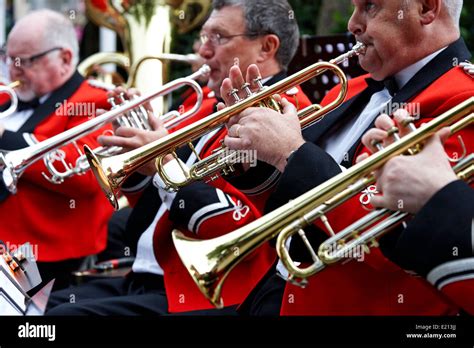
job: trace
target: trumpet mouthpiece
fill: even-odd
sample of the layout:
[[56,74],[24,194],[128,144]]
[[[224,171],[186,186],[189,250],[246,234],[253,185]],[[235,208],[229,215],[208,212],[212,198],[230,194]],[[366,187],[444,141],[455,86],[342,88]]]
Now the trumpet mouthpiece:
[[353,47],[353,51],[358,55],[364,55],[366,53],[367,47],[365,44],[361,42],[357,42],[355,46]]
[[17,80],[18,81],[11,82],[8,86],[8,87],[13,89],[19,87],[21,85],[21,81]]

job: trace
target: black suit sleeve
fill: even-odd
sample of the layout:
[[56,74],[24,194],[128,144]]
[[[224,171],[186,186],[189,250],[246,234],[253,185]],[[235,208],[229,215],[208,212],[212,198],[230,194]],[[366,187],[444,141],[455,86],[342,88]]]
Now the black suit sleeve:
[[474,213],[474,190],[468,184],[459,180],[449,184],[434,195],[400,234],[394,249],[390,251],[388,256],[403,268],[413,270],[419,274],[425,276],[435,267],[446,262],[473,256],[473,250],[472,229]]
[[268,190],[274,186],[280,177],[280,172],[274,167],[262,161],[257,161],[257,165],[250,168],[245,172],[236,166],[236,174],[225,176],[224,178],[232,185],[247,195],[257,195]]
[[270,197],[265,208],[265,212],[269,212],[287,203],[289,200],[294,199],[336,175],[340,173],[341,169],[334,159],[318,146],[309,142],[305,142],[298,150],[293,153],[290,157],[276,189]]
[[[280,181],[275,191],[270,196],[265,208],[266,213],[267,213],[287,203],[289,200],[294,199],[310,190],[341,172],[339,165],[328,154],[315,144],[307,142],[291,155]],[[301,238],[293,238],[291,243],[290,252],[291,257],[295,260],[303,262],[312,262],[309,254]],[[327,237],[326,233],[312,225],[305,229],[309,241],[314,248],[321,244]]]

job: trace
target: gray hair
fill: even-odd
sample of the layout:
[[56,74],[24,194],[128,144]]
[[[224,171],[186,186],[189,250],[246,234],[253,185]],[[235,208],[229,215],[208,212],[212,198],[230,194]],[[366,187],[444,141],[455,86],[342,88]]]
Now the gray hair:
[[453,22],[459,26],[460,20],[463,4],[463,0],[443,0],[444,5],[453,21]]
[[295,18],[294,12],[287,0],[213,0],[213,10],[219,10],[228,6],[237,6],[243,8],[247,34],[274,34],[280,39],[280,46],[276,54],[276,59],[282,69],[286,70],[294,56],[298,47],[300,34],[297,22]]
[[73,66],[76,66],[79,60],[79,46],[77,36],[73,24],[66,16],[54,11],[45,9],[46,10],[40,10],[34,11],[28,14],[29,15],[41,16],[45,21],[43,36],[43,47],[60,47],[69,48],[72,52],[72,60]]
[[[460,23],[460,19],[463,5],[463,0],[443,0],[443,4],[447,11],[453,22],[453,23],[459,27]],[[403,5],[406,9],[409,5],[411,0],[404,0]]]

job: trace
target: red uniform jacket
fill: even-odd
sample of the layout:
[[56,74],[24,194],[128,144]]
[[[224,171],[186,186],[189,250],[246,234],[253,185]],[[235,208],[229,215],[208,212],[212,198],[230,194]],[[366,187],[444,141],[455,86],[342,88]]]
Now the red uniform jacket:
[[[411,275],[387,259],[379,249],[372,249],[371,254],[366,254],[364,262],[353,261],[328,267],[318,274],[310,278],[309,286],[303,289],[287,284],[283,300],[281,314],[286,315],[439,315],[456,313],[459,309],[438,292],[422,278]],[[468,76],[459,68],[452,68],[409,100],[411,107],[419,105],[421,118],[417,123],[426,122],[458,104],[474,94],[472,78]],[[361,193],[327,215],[336,233],[368,212],[360,204]],[[307,160],[312,153],[320,154],[315,145],[307,143],[299,149],[288,165],[288,173],[284,174],[278,190],[289,191],[291,183],[289,179],[297,173],[290,174],[299,163],[305,163],[307,170],[311,172],[311,163]],[[348,100],[366,88],[367,84],[364,76],[350,80]],[[447,153],[451,156],[462,153],[458,141],[452,138],[446,144]],[[468,153],[473,152],[472,127],[460,133],[466,144]],[[352,158],[352,163],[359,154],[366,151],[359,143]],[[332,91],[328,97],[329,99],[337,91]],[[300,171],[300,177],[306,175]],[[322,228],[321,224],[317,223],[318,228]],[[319,166],[320,171],[325,169]]]
[[465,182],[458,180],[447,185],[437,192],[421,209],[397,238],[395,246],[390,250],[389,257],[402,267],[416,272],[424,277],[465,312],[474,315],[474,302],[472,294],[474,289],[474,267],[472,225],[474,214],[474,190]]
[[[173,228],[178,228],[191,237],[205,240],[223,235],[247,224],[260,216],[267,196],[266,194],[252,196],[244,194],[222,178],[207,184],[201,182],[193,184],[181,189],[177,194],[173,202],[170,212],[164,216],[166,223],[159,222],[154,238],[154,248],[157,259],[164,271],[165,284],[170,312],[180,312],[214,308],[198,289],[177,254],[171,239],[171,232]],[[225,306],[241,304],[255,286],[274,264],[276,254],[268,244],[249,255],[246,259],[233,269],[224,284],[222,294]],[[213,150],[219,147],[226,134],[226,129],[220,129],[206,144],[199,155],[203,158],[211,154]],[[301,108],[307,107],[311,103],[299,88],[298,93],[292,97],[285,95],[288,100]]]
[[[220,178],[208,184],[201,182],[195,183],[183,188],[177,193],[170,210],[162,215],[157,225],[154,236],[154,248],[156,259],[163,270],[166,290],[170,312],[181,312],[214,308],[198,289],[177,254],[171,239],[171,232],[174,228],[178,228],[194,238],[207,239],[220,236],[246,224],[260,216],[266,197],[257,195],[250,197],[239,191],[224,179]],[[224,305],[228,306],[241,303],[253,288],[269,269],[275,260],[275,252],[267,246],[251,255],[231,272],[223,288]],[[209,155],[212,151],[220,146],[220,142],[226,135],[226,129],[221,129],[210,136],[202,138],[198,150],[201,157]],[[311,103],[299,88],[297,96],[291,97],[286,94],[288,100],[298,104],[301,109]],[[189,158],[190,151],[179,155],[185,161]]]
[[[112,212],[112,210],[90,170],[83,176],[74,176],[60,185],[50,184],[42,175],[43,171],[48,174],[42,159],[38,161],[26,169],[19,180],[17,195],[5,195],[5,199],[0,204],[0,217],[2,221],[0,229],[0,239],[16,246],[28,242],[37,247],[37,261],[51,262],[80,257],[97,253],[105,248],[107,233],[107,222]],[[92,86],[77,73],[58,90],[52,93],[46,102],[37,108],[25,125],[17,132],[6,131],[0,141],[0,148],[12,150],[26,147],[34,143],[39,142],[72,128],[88,120],[95,115],[95,110],[109,108],[105,91]],[[93,148],[98,146],[96,139],[104,130],[99,130],[77,141],[80,149],[86,143]],[[73,145],[71,144],[61,148],[65,152],[67,161],[74,164],[78,155]],[[44,117],[36,124],[30,124],[37,117]],[[65,100],[66,91],[70,92]],[[88,113],[92,109],[92,115]]]

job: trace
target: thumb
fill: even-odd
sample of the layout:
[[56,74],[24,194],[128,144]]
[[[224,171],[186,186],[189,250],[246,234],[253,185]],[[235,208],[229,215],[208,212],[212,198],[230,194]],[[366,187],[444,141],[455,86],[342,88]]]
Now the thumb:
[[297,114],[297,110],[296,107],[285,98],[282,98],[281,103],[281,104],[283,107],[283,114],[286,115],[292,115]]
[[272,97],[275,101],[281,104],[282,103],[282,99],[281,95],[277,94],[274,94]]
[[358,163],[368,158],[369,156],[369,154],[365,153],[364,153],[360,155],[356,158],[356,163]]
[[388,203],[383,195],[376,195],[371,197],[370,202],[371,205],[376,208],[388,208]]
[[217,111],[220,111],[226,108],[226,106],[223,102],[219,102],[217,105]]
[[163,127],[163,121],[158,117],[152,114],[149,114],[148,121],[152,130],[157,130]]
[[446,127],[442,129],[429,138],[426,143],[424,147],[427,148],[443,148],[444,144],[451,134],[450,129]]
[[450,137],[451,133],[450,129],[447,127],[444,128],[440,130],[436,133],[440,140],[443,145],[444,145],[448,138]]

